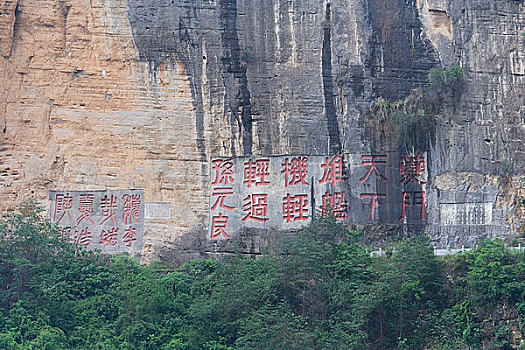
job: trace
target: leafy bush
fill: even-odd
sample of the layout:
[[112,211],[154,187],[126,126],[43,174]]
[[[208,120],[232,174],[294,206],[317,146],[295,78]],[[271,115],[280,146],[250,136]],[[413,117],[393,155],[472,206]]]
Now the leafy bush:
[[359,232],[350,232],[330,218],[316,220],[298,234],[287,235],[267,248],[263,256],[255,260],[237,256],[218,260],[198,260],[176,269],[156,264],[142,266],[128,256],[118,255],[110,257],[85,252],[59,239],[54,228],[45,221],[34,206],[26,206],[4,217],[0,226],[1,294],[0,349],[223,349],[425,349],[508,348],[513,345],[509,333],[510,325],[519,321],[497,319],[494,315],[510,314],[523,321],[525,315],[525,254],[507,250],[498,242],[486,241],[477,249],[463,255],[439,259],[433,255],[428,238],[421,236],[398,243],[394,253],[385,258],[371,258],[360,244]]
[[449,106],[455,106],[459,101],[463,88],[464,69],[456,65],[452,65],[449,69],[435,68],[430,70],[428,75],[429,89],[428,87],[429,98],[436,100]]
[[512,167],[511,163],[506,159],[503,159],[500,164],[500,168],[503,175],[506,176],[510,176]]

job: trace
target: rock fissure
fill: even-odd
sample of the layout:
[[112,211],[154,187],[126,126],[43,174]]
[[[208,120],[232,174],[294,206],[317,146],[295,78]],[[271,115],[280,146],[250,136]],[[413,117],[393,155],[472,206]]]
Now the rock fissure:
[[333,154],[339,154],[342,148],[341,145],[339,125],[336,112],[334,91],[332,71],[332,51],[331,44],[332,40],[331,35],[331,4],[327,2],[325,9],[325,15],[323,27],[322,54],[321,63],[322,61],[322,77],[323,89],[325,116],[327,122],[327,126],[329,139],[328,153]]
[[[236,120],[239,126],[242,143],[242,155],[252,155],[253,138],[251,105],[246,68],[248,62],[250,53],[246,48],[241,49],[237,32],[237,1],[233,0],[220,0],[221,35],[223,50],[223,55],[222,60],[225,77],[225,79],[231,81],[226,83],[227,113],[230,113],[232,122]],[[235,140],[236,136],[232,134],[232,140]],[[234,149],[232,145],[232,154]]]

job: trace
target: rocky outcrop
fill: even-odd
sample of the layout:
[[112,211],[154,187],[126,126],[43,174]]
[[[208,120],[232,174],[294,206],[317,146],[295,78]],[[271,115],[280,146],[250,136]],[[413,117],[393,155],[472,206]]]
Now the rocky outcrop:
[[149,62],[140,60],[135,46],[126,3],[118,1],[20,1],[18,5],[16,29],[10,56],[1,58],[2,90],[0,111],[1,135],[1,161],[2,205],[4,209],[29,198],[35,198],[47,206],[47,192],[52,189],[83,190],[143,188],[146,202],[173,202],[170,220],[152,219],[145,227],[145,257],[154,248],[173,241],[183,232],[194,230],[205,225],[206,194],[204,190],[208,171],[199,147],[190,78],[184,65],[178,58],[160,65],[156,71],[152,70]]
[[[340,153],[355,164],[363,154],[386,154],[390,160],[388,173],[397,174],[397,162],[405,153],[395,136],[380,128],[367,112],[377,98],[402,99],[415,88],[425,86],[429,69],[457,64],[465,69],[465,86],[458,107],[443,111],[425,149],[415,150],[427,154],[426,217],[421,224],[399,223],[398,211],[403,187],[376,181],[369,190],[396,192],[394,199],[384,202],[374,223],[384,223],[391,233],[426,228],[438,246],[473,244],[477,239],[498,234],[513,237],[522,232],[524,218],[520,200],[525,166],[525,36],[525,4],[515,1],[375,0],[343,1],[339,0],[271,1],[229,0],[125,0],[19,0],[0,3],[0,70],[1,74],[0,125],[0,177],[3,209],[32,197],[46,203],[49,190],[143,189],[146,203],[171,203],[171,217],[150,219],[145,225],[143,259],[160,258],[179,261],[228,248],[232,243],[207,241],[210,171],[212,157],[263,156],[286,154],[324,155]],[[239,239],[242,250],[256,254],[270,235],[249,231]],[[348,182],[361,176],[350,173]],[[482,212],[486,221],[475,221]]]

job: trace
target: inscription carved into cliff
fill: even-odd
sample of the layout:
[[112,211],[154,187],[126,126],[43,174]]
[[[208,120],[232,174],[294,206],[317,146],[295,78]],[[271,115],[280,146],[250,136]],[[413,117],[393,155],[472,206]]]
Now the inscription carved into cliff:
[[119,191],[50,191],[50,212],[51,221],[60,227],[63,237],[75,243],[88,249],[96,249],[107,253],[126,252],[136,254],[142,252],[143,240],[144,214],[144,190],[138,190]]

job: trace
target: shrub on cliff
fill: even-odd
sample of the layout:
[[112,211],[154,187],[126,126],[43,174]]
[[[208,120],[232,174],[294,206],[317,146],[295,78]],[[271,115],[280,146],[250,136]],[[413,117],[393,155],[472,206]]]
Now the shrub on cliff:
[[463,89],[464,77],[464,69],[456,65],[453,65],[447,69],[438,68],[434,68],[429,71],[428,78],[429,86],[427,90],[429,99],[437,101],[434,103],[440,103],[446,106],[455,106],[459,101]]
[[380,123],[388,126],[396,132],[400,146],[409,151],[419,151],[428,149],[429,141],[433,136],[435,131],[436,117],[446,109],[454,109],[459,102],[463,88],[464,76],[464,69],[453,64],[449,69],[434,68],[429,71],[427,87],[414,89],[405,99],[393,101],[379,97],[375,102],[371,111],[378,119]]

